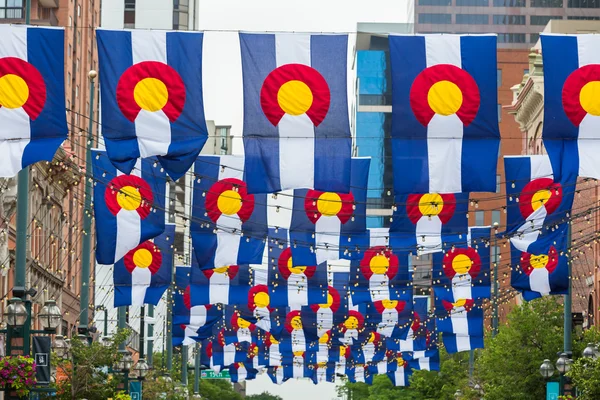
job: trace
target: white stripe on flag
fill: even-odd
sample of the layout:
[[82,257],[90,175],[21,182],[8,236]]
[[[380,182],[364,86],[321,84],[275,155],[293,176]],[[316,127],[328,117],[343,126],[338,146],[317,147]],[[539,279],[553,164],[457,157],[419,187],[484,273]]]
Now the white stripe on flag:
[[462,307],[457,307],[452,310],[450,315],[451,319],[453,333],[459,335],[469,335],[468,319],[466,310]]
[[[600,132],[600,117],[587,114],[584,118],[579,126],[578,142],[579,164],[579,175],[585,177],[600,178],[600,167],[597,156],[600,152],[600,140],[598,140],[598,132]],[[600,64],[600,37],[597,35],[578,35],[577,39],[579,67],[586,66],[592,64]]]
[[452,287],[453,297],[455,300],[462,299],[472,299],[472,281],[471,277],[468,273],[464,274],[457,274],[452,278]]
[[291,333],[292,348],[292,352],[305,351],[306,347],[306,342],[304,333],[302,329],[293,329]]
[[382,313],[382,321],[379,325],[377,332],[386,337],[392,337],[393,331],[395,326],[399,324],[398,318],[398,314],[396,309],[384,309]]
[[233,178],[243,180],[244,176],[244,157],[240,156],[228,155],[221,155],[219,163],[221,167],[218,173],[218,180]]
[[545,155],[541,155],[537,156],[530,156],[530,162],[531,180],[542,178],[548,178],[553,179],[553,172],[549,157]]
[[317,312],[317,333],[318,337],[320,337],[333,327],[333,312],[331,308],[319,308]]
[[390,299],[389,284],[389,277],[385,274],[378,274],[374,273],[369,280],[369,288],[371,300],[372,302]]
[[[306,114],[296,116],[285,114],[278,124],[279,140],[280,185],[282,190],[297,188],[314,188],[314,140],[309,139],[315,136],[313,123]],[[311,34],[275,34],[276,50],[276,61],[277,67],[287,64],[298,64],[311,65]]]
[[370,247],[383,246],[388,246],[389,242],[389,228],[372,228],[368,230],[370,234],[369,238],[370,242],[369,245]]
[[238,380],[236,381],[241,382],[245,380],[247,376],[247,372],[245,367],[241,366],[239,366],[238,370],[237,368]]
[[293,360],[293,377],[296,378],[300,378],[304,377],[304,367],[303,358],[299,356],[295,356]]
[[224,346],[223,351],[224,366],[228,366],[234,363],[235,361],[235,357],[236,351],[235,344],[231,344]]
[[[131,250],[135,248],[140,244],[141,238],[141,218],[137,210],[131,210],[121,209],[116,216],[116,220],[117,228],[116,237],[115,256],[114,261],[116,262],[120,260]],[[135,166],[130,175],[141,177],[143,172],[141,170],[142,166],[141,159],[137,159]],[[117,176],[125,175],[121,171],[117,170]]]
[[529,245],[536,241],[542,230],[545,218],[547,215],[547,211],[544,205],[533,212],[517,230],[518,234],[510,238],[511,243],[520,251],[527,252]]
[[317,359],[317,363],[324,362],[328,362],[329,360],[329,345],[324,343],[319,343],[318,346]]
[[[171,128],[169,119],[162,110],[153,112],[142,109],[135,120],[135,127],[137,139],[141,157],[144,158],[156,155],[167,155],[171,140]],[[132,52],[132,60],[134,64],[146,61],[154,61],[167,64],[166,31],[148,30],[131,30]]]
[[471,346],[470,337],[469,335],[455,335],[456,344],[457,348],[457,352],[471,350]]
[[[217,247],[215,253],[214,266],[217,268],[224,266],[237,265],[238,261],[239,248],[241,240],[240,232],[242,231],[242,222],[237,214],[231,215],[222,214],[217,220],[216,224],[217,228]],[[244,174],[244,158],[239,156],[225,155],[220,157],[220,166],[218,174],[218,181],[225,179],[233,178],[243,180]]]
[[404,370],[404,367],[398,367],[396,371],[394,372],[395,382],[395,386],[406,386]]
[[341,228],[341,222],[338,216],[329,216],[321,215],[315,225],[315,235],[316,255],[317,265],[320,265],[322,262],[330,260],[339,260],[339,254],[340,236]]
[[[461,173],[463,124],[456,114],[447,116],[436,114],[429,123],[427,131],[428,139],[429,193],[453,193],[462,191]],[[450,64],[462,69],[460,36],[452,35],[432,35],[425,37],[427,67],[443,64]]]
[[422,216],[417,222],[415,229],[416,240],[417,248],[420,249],[422,254],[426,254],[441,251],[441,235],[442,225],[441,219],[437,216]]
[[531,290],[539,293],[543,296],[548,295],[551,290],[549,279],[549,274],[547,268],[534,268],[529,276],[530,286]]
[[150,286],[152,274],[149,268],[141,268],[137,267],[133,269],[131,275],[132,275],[131,304],[134,306],[142,306],[144,303],[146,291],[149,286]]
[[279,349],[279,344],[272,344],[269,348],[269,365],[272,366],[281,366],[281,355]]
[[405,340],[401,340],[399,341],[399,345],[400,351],[413,351],[414,349],[414,333],[411,327],[408,332],[407,339]]
[[308,301],[307,278],[304,274],[299,274],[291,273],[287,280],[287,284],[288,304],[291,310],[299,310],[301,306],[308,305]]
[[[30,124],[30,120],[28,115],[23,108],[16,108],[0,107],[0,145],[0,176],[5,177],[14,177],[22,168],[22,158],[24,150],[28,143],[31,135]],[[14,57],[27,61],[27,50],[28,46],[27,37],[28,28],[11,25],[0,25],[0,58],[7,57]],[[16,138],[20,140],[13,140]]]
[[229,304],[229,299],[230,279],[227,274],[214,272],[211,277],[209,283],[209,303],[212,304],[222,303],[223,304]]

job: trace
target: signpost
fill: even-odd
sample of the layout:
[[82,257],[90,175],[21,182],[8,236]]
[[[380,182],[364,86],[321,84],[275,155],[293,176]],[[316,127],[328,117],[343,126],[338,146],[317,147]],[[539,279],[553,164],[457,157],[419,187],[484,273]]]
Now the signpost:
[[225,370],[221,371],[220,373],[216,373],[215,371],[208,369],[206,370],[201,371],[201,379],[230,379],[229,371]]

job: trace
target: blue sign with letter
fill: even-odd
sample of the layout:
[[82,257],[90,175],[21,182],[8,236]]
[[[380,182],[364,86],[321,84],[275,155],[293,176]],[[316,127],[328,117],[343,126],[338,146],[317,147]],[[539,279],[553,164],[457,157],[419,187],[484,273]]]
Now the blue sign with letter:
[[558,400],[559,394],[559,383],[557,382],[547,382],[547,393],[546,400]]
[[129,396],[130,394],[132,400],[142,400],[142,391],[141,382],[136,380],[134,381],[130,381],[129,384]]

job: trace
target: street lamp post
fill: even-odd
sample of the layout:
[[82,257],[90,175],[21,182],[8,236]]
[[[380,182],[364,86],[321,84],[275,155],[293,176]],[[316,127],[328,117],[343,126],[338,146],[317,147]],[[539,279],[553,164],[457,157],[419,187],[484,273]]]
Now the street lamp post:
[[493,222],[494,230],[494,245],[493,249],[494,253],[494,277],[493,296],[493,300],[492,304],[493,308],[492,329],[492,337],[496,336],[498,332],[499,319],[498,312],[498,295],[499,287],[498,266],[498,262],[499,254],[497,243],[497,236],[498,222]]
[[598,347],[593,343],[588,343],[587,347],[583,350],[582,355],[583,357],[591,359],[597,359],[599,355]]
[[556,362],[556,367],[560,375],[560,395],[564,395],[565,389],[565,385],[566,381],[565,374],[571,369],[572,359],[569,358],[569,354],[562,352]]

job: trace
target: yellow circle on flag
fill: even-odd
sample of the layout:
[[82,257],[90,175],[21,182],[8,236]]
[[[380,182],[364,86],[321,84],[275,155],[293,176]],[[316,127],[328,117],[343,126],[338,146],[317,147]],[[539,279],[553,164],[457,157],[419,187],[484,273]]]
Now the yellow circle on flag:
[[134,265],[140,268],[147,268],[151,265],[153,258],[153,257],[150,251],[144,248],[140,249],[139,249],[134,253],[133,257],[133,261]]
[[333,297],[329,292],[327,295],[327,302],[325,303],[319,304],[319,307],[324,308],[329,308],[332,306],[333,302]]
[[532,196],[531,205],[534,210],[538,209],[548,201],[552,195],[550,191],[550,190],[545,189],[537,191],[537,192]]
[[446,116],[454,114],[459,110],[462,104],[463,100],[462,92],[456,84],[446,80],[442,80],[433,84],[429,90],[427,98],[428,99],[428,103],[433,111],[438,114]]
[[240,317],[237,318],[237,323],[240,328],[244,329],[248,328],[251,324],[250,322]]
[[313,104],[313,95],[311,90],[304,82],[297,80],[290,80],[282,85],[278,91],[277,98],[278,103],[282,110],[288,114],[295,116],[301,115],[307,112]]
[[154,78],[144,78],[137,83],[134,89],[134,98],[136,103],[143,109],[151,112],[155,112],[160,110],[167,104],[169,95],[168,94],[168,90],[165,84],[161,80]]
[[254,297],[254,302],[257,307],[262,308],[267,307],[270,303],[270,299],[268,293],[262,292],[258,292]]
[[291,273],[300,274],[304,273],[307,267],[305,266],[295,266],[294,268],[292,261],[292,257],[290,257],[287,262],[287,266]]
[[301,317],[299,316],[295,316],[291,319],[290,324],[293,329],[303,329]]
[[543,255],[532,255],[530,258],[530,265],[535,269],[541,269],[546,267],[550,258],[546,255],[541,254]]
[[398,302],[399,301],[395,300],[384,299],[383,301],[382,299],[382,304],[385,309],[393,309],[397,306]]
[[353,316],[349,316],[344,323],[344,326],[348,329],[357,329],[358,327],[358,319],[355,317]]
[[440,214],[443,208],[443,199],[440,194],[434,193],[426,193],[421,196],[418,206],[420,211],[422,215],[431,216]]
[[242,203],[240,194],[236,191],[232,190],[224,190],[219,196],[217,202],[217,207],[223,214],[230,215],[236,214],[242,208]]
[[10,109],[20,108],[25,104],[29,97],[29,88],[27,84],[20,76],[12,74],[6,74],[0,78],[0,105]]
[[462,254],[457,254],[452,261],[452,267],[456,273],[461,274],[466,274],[471,268],[472,264],[472,260],[466,255]]
[[580,102],[583,109],[588,113],[595,116],[600,116],[600,81],[591,81],[584,85],[580,92]]
[[325,216],[334,216],[338,214],[342,207],[342,202],[340,197],[337,193],[331,192],[325,192],[320,195],[317,201],[317,208],[320,213]]
[[385,274],[387,271],[389,266],[389,262],[388,258],[384,255],[378,254],[371,259],[369,264],[371,271],[375,274]]
[[140,193],[136,187],[130,186],[123,186],[119,191],[116,196],[117,202],[121,208],[129,211],[135,210],[139,208],[141,204],[141,197]]

